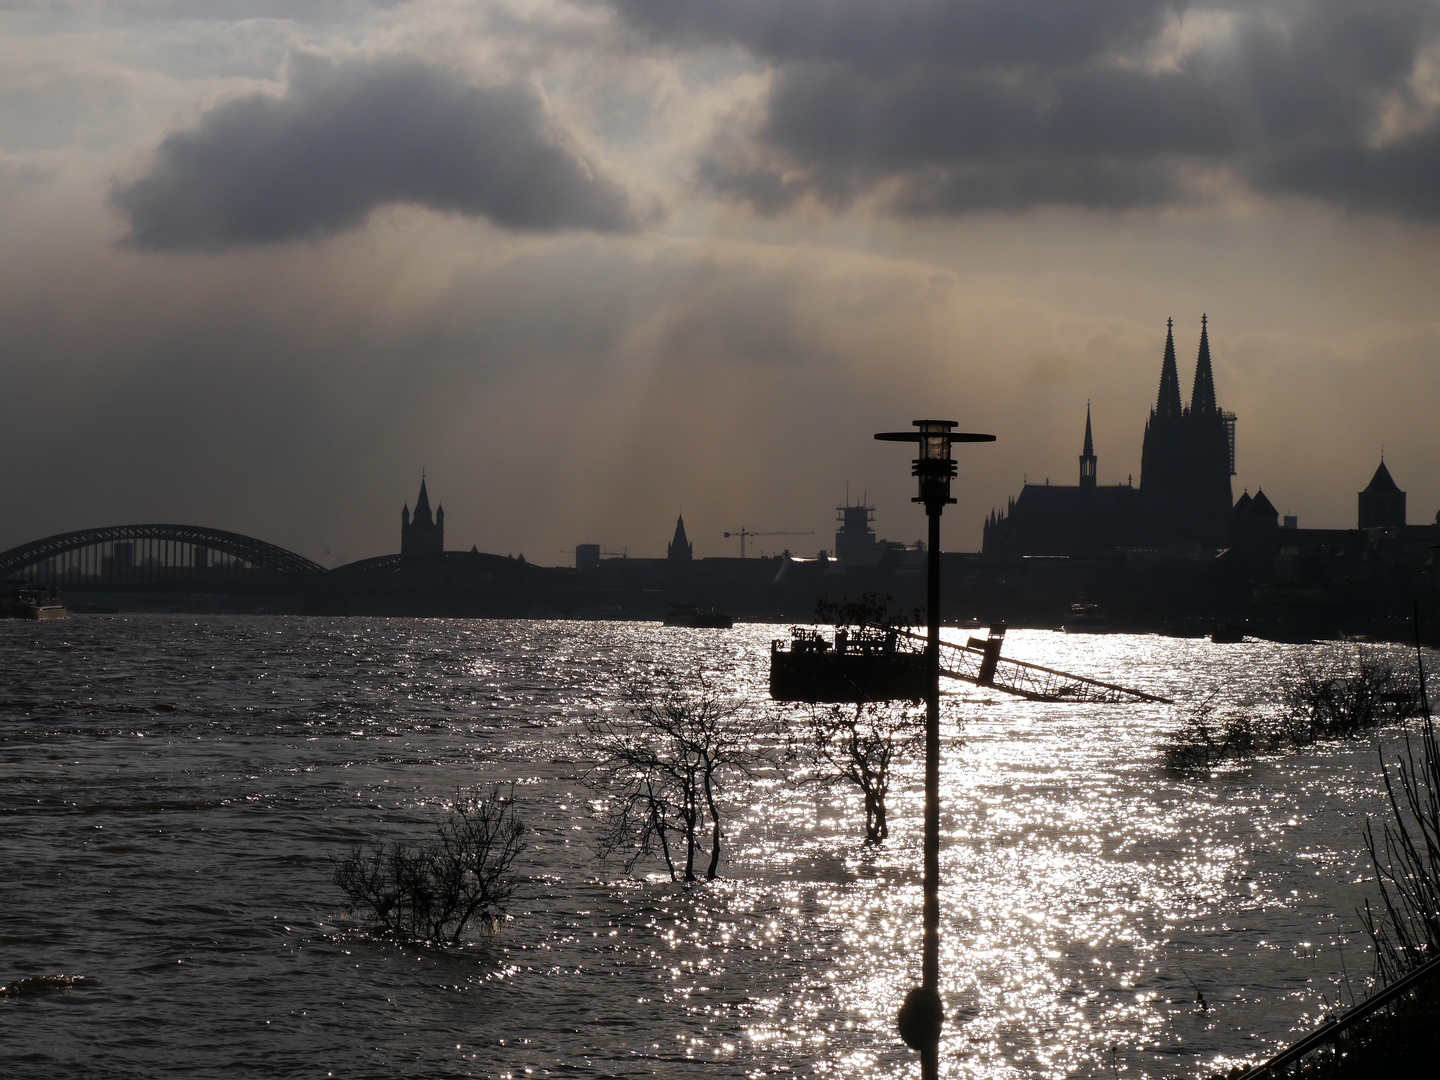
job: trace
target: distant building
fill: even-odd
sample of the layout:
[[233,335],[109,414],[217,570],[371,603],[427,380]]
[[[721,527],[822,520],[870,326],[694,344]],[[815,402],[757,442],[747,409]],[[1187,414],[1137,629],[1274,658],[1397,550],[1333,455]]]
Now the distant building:
[[1227,545],[1232,527],[1231,478],[1234,472],[1234,415],[1221,410],[1217,403],[1208,337],[1208,319],[1204,318],[1190,405],[1182,408],[1172,320],[1168,322],[1158,398],[1148,417],[1143,438],[1140,485],[1100,486],[1089,405],[1079,466],[1079,482],[1076,486],[1026,483],[1004,511],[992,511],[984,526],[984,553],[1005,556],[1093,556],[1118,547],[1160,547],[1179,545],[1219,548]]
[[1230,515],[1229,544],[1247,564],[1263,566],[1274,560],[1280,545],[1278,511],[1260,488],[1253,497],[1246,491],[1236,502]]
[[1358,494],[1358,528],[1365,529],[1380,527],[1397,527],[1406,525],[1406,492],[1399,489],[1384,462],[1383,457],[1367,487]]
[[837,520],[842,524],[835,534],[835,557],[840,563],[852,566],[865,566],[874,565],[880,561],[884,549],[870,524],[874,519],[875,507],[867,504],[863,497],[861,504],[853,506],[849,504],[847,491],[847,504],[837,508]]
[[575,562],[577,570],[586,571],[597,569],[600,563],[601,551],[599,544],[578,544],[575,550]]
[[425,480],[422,474],[422,481],[413,518],[407,505],[402,511],[401,556],[441,553],[444,551],[444,514],[443,505],[438,508],[432,517]]
[[673,537],[668,547],[667,557],[670,562],[691,561],[693,557],[693,544],[689,542],[687,538],[682,515],[677,517],[677,523]]

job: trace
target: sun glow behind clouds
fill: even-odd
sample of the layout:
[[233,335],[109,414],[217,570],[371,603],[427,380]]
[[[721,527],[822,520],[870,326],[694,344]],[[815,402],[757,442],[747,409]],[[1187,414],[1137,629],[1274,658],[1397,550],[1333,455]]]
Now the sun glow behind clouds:
[[[1165,317],[1212,315],[1220,396],[1241,418],[1238,487],[1263,485],[1306,525],[1347,526],[1381,440],[1423,520],[1440,504],[1440,461],[1421,404],[1435,391],[1433,278],[1439,270],[1424,186],[1403,184],[1436,130],[1435,45],[1429,24],[1405,3],[1348,14],[1319,5],[1060,4],[1056,21],[1010,4],[667,5],[541,3],[314,4],[283,12],[245,3],[198,18],[187,4],[0,14],[0,261],[14,285],[0,300],[0,369],[16,395],[65,405],[59,417],[19,413],[0,444],[41,464],[4,477],[6,546],[65,529],[148,517],[234,528],[334,561],[393,550],[395,513],[427,466],[461,545],[562,563],[577,542],[659,555],[678,506],[691,511],[698,555],[724,554],[722,532],[745,525],[828,534],[847,479],[880,500],[882,532],[907,542],[920,533],[904,476],[868,444],[867,433],[908,421],[927,400],[1001,438],[962,486],[946,545],[973,549],[984,514],[1016,492],[1022,475],[1071,478],[1087,398],[1096,402],[1102,484],[1138,474],[1139,433],[1154,390]],[[521,453],[527,423],[554,415],[585,442],[583,455]],[[418,138],[418,119],[445,116],[470,137],[458,161]],[[495,140],[503,133],[549,166],[509,170]],[[1284,148],[1325,144],[1336,168],[1308,169]],[[115,248],[127,232],[167,251]],[[492,124],[497,87],[514,107]]]

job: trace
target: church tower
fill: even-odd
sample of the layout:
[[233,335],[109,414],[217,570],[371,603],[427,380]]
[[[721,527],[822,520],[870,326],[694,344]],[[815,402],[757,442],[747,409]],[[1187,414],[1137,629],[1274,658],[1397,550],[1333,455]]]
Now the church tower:
[[1208,335],[1208,317],[1202,314],[1202,331],[1190,406],[1186,412],[1187,447],[1190,494],[1188,500],[1190,538],[1210,547],[1218,547],[1226,544],[1233,499],[1230,478],[1233,472],[1233,415],[1222,412],[1217,403]]
[[1173,320],[1167,320],[1167,337],[1158,399],[1147,423],[1142,451],[1141,487],[1155,543],[1196,543],[1208,547],[1221,547],[1227,542],[1232,506],[1230,478],[1234,471],[1234,415],[1221,410],[1217,403],[1208,335],[1208,317],[1204,316],[1190,404],[1182,410],[1173,339]]
[[1173,538],[1183,509],[1184,426],[1173,334],[1173,319],[1167,319],[1167,332],[1157,401],[1148,418],[1143,438],[1140,487],[1155,540],[1162,543]]
[[677,523],[674,536],[668,547],[667,557],[670,562],[685,561],[691,561],[693,554],[693,545],[687,539],[682,515],[677,517]]
[[432,516],[425,479],[422,473],[422,481],[413,518],[407,505],[402,511],[401,556],[443,553],[444,510],[442,504]]
[[1079,485],[1082,492],[1095,490],[1097,481],[1097,459],[1094,453],[1092,434],[1090,405],[1087,401],[1087,415],[1082,453],[1079,458]]
[[1369,484],[1358,496],[1359,509],[1358,524],[1359,529],[1405,526],[1406,522],[1406,492],[1398,488],[1382,458]]

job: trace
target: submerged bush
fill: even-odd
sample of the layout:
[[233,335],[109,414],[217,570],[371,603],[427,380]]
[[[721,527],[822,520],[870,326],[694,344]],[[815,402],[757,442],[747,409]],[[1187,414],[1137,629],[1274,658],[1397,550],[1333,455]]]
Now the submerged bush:
[[1320,739],[1353,737],[1388,722],[1413,718],[1421,713],[1424,703],[1417,671],[1380,653],[1360,648],[1348,663],[1333,655],[1323,665],[1301,664],[1280,690],[1279,705],[1215,706],[1213,696],[1186,710],[1163,751],[1166,763],[1175,769],[1207,768],[1228,761],[1246,761],[1261,753],[1273,753],[1308,745]]
[[458,944],[467,925],[475,922],[491,929],[506,908],[517,883],[512,867],[524,848],[524,827],[517,816],[512,796],[503,797],[497,787],[487,796],[467,795],[458,789],[451,815],[436,826],[437,839],[423,845],[402,841],[355,847],[346,855],[335,859],[335,880],[352,907],[378,935],[414,942]]
[[1418,676],[1415,669],[1397,663],[1387,656],[1363,648],[1357,650],[1352,664],[1338,674],[1330,664],[1325,671],[1303,663],[1284,690],[1283,700],[1291,715],[1301,722],[1310,739],[1352,737],[1386,722],[1411,718],[1420,714],[1422,706]]

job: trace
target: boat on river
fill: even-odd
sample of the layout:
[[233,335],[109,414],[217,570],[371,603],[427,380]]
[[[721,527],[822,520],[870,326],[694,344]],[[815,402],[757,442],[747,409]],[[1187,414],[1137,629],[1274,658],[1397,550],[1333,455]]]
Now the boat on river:
[[713,606],[702,609],[692,604],[674,604],[668,609],[663,620],[664,626],[672,627],[728,629],[733,627],[734,619],[731,614],[720,611]]
[[67,614],[62,592],[54,587],[42,587],[33,589],[0,589],[0,618],[12,618],[34,620],[46,620],[63,618]]
[[1065,633],[1105,633],[1108,628],[1106,616],[1097,604],[1091,603],[1079,602],[1071,605],[1061,628]]

